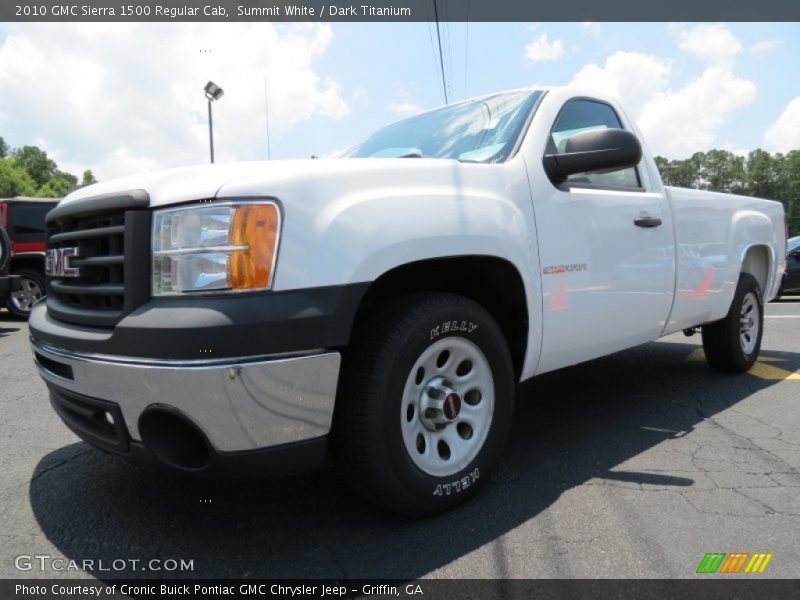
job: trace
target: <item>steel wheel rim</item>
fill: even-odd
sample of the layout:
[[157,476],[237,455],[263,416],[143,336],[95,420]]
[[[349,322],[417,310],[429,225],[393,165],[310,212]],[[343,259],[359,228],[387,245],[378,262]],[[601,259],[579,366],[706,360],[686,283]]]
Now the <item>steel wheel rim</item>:
[[416,466],[429,476],[442,477],[455,474],[472,462],[484,445],[490,429],[494,410],[495,396],[494,384],[490,365],[480,348],[470,341],[459,337],[450,337],[438,341],[426,349],[416,360],[406,380],[400,414],[402,436],[407,453]]
[[23,312],[30,312],[35,302],[43,297],[43,293],[38,283],[31,279],[27,278],[22,278],[20,282],[20,289],[11,294],[11,301],[16,309]]
[[754,351],[758,338],[760,327],[760,310],[756,296],[753,292],[749,292],[744,297],[740,314],[740,342],[742,350],[746,354],[750,354]]

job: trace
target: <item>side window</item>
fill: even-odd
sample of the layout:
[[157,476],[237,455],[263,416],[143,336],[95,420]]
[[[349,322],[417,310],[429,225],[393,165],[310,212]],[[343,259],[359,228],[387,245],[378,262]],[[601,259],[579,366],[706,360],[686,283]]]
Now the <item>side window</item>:
[[18,205],[13,207],[11,212],[13,223],[13,233],[18,234],[42,234],[46,231],[45,222],[45,217],[50,207],[48,206],[34,206]]
[[32,205],[17,204],[9,206],[9,215],[8,232],[12,239],[16,243],[36,243],[45,241],[46,233],[45,216],[49,210],[54,205]]
[[[567,140],[578,133],[607,128],[624,129],[614,110],[608,105],[602,102],[585,99],[574,99],[565,104],[557,118],[548,141],[547,153],[563,153]],[[569,176],[567,181],[574,184],[610,187],[621,187],[640,188],[640,183],[636,169],[632,167],[609,172],[597,172],[577,174]]]

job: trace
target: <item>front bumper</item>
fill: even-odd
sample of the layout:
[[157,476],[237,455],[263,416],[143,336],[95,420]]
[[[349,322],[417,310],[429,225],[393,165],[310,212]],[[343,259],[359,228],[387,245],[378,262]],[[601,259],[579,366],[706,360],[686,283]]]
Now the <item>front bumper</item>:
[[[160,361],[75,353],[32,339],[34,358],[41,376],[47,382],[54,407],[66,424],[87,441],[116,453],[138,455],[149,440],[143,440],[140,429],[142,415],[155,409],[170,411],[196,428],[207,442],[214,459],[234,458],[239,454],[324,439],[331,427],[341,354],[334,352],[300,355],[216,360]],[[103,426],[109,443],[103,443]]]

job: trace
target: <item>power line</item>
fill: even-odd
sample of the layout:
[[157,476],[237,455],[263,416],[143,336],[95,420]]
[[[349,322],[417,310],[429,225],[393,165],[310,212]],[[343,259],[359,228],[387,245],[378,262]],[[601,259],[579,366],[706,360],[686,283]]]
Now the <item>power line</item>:
[[447,75],[446,79],[448,83],[448,91],[451,97],[453,95],[453,85],[454,77],[453,73],[451,30],[451,23],[449,19],[449,13],[448,0],[444,0],[444,3],[442,13],[442,27],[445,55],[446,71]]
[[437,4],[437,0],[433,0],[434,11],[436,23],[436,28],[439,51],[439,58],[443,89],[445,98],[445,104],[449,104],[448,97],[445,74],[443,57],[442,52],[442,48],[440,26]]
[[426,27],[429,37],[430,46],[432,54],[434,65],[434,74],[436,73],[437,67],[436,63],[438,62],[435,48],[433,42],[432,37],[430,15],[427,0],[424,4],[426,13]]

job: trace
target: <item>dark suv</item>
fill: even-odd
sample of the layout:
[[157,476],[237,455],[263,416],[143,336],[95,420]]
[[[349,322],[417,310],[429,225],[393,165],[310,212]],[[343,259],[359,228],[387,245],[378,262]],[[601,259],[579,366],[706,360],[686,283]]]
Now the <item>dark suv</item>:
[[9,266],[6,271],[19,276],[19,280],[15,285],[16,290],[5,294],[5,304],[9,311],[17,317],[27,318],[35,301],[44,296],[45,290],[44,276],[46,231],[45,216],[49,210],[55,207],[60,199],[18,197],[11,199],[0,199],[0,227],[5,229],[10,239],[12,252]]

